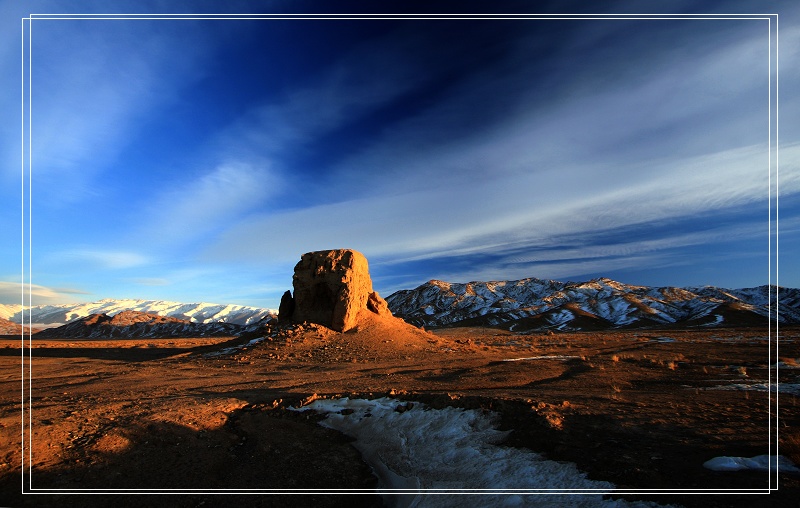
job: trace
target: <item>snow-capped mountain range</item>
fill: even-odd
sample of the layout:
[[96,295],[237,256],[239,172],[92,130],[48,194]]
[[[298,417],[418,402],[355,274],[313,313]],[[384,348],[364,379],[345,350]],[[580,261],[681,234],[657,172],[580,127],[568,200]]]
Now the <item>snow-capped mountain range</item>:
[[741,289],[727,289],[712,287],[653,287],[628,285],[606,278],[576,283],[530,278],[512,281],[454,283],[432,280],[412,290],[401,290],[385,298],[392,313],[417,326],[435,327],[450,326],[493,326],[519,332],[545,329],[576,330],[673,326],[767,325],[770,312],[782,323],[800,323],[800,290],[770,286]]
[[[201,324],[218,323],[227,323],[247,326],[258,322],[267,317],[277,317],[277,310],[237,305],[205,303],[181,303],[168,301],[125,299],[105,299],[97,302],[87,303],[55,305],[40,305],[31,307],[25,318],[27,325],[29,320],[33,325],[56,326],[95,314],[106,314],[110,316],[129,310],[160,315]],[[18,305],[0,305],[0,316],[15,323],[22,323],[23,307]]]
[[[606,278],[595,279],[587,282],[564,282],[528,278],[523,280],[459,283],[432,280],[412,290],[401,290],[385,298],[392,313],[415,325],[428,327],[461,326],[494,326],[518,332],[549,329],[582,330],[675,326],[766,326],[770,312],[782,324],[800,323],[800,289],[765,286],[741,289],[728,289],[712,287],[655,287],[628,285]],[[98,331],[120,326],[131,328],[121,334],[154,333],[206,336],[243,333],[278,315],[276,310],[238,305],[126,299],[106,299],[92,303],[35,306],[26,312],[26,325],[31,321],[34,327],[54,327],[88,318]],[[184,322],[120,324],[110,318],[125,311],[133,311],[172,318]],[[0,318],[21,324],[23,310],[22,305],[0,305]],[[80,330],[89,330],[84,324],[75,327]],[[101,318],[89,318],[94,315],[106,315]]]

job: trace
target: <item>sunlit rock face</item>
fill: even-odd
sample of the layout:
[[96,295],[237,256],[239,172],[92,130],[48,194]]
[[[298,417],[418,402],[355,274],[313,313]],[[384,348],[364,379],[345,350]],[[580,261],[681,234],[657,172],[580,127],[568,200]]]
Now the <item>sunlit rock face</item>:
[[294,291],[294,307],[291,317],[291,321],[307,321],[323,325],[338,331],[346,331],[356,326],[359,310],[368,309],[377,314],[390,314],[385,302],[373,290],[366,257],[358,251],[347,249],[310,252],[304,254],[294,269],[293,283]]

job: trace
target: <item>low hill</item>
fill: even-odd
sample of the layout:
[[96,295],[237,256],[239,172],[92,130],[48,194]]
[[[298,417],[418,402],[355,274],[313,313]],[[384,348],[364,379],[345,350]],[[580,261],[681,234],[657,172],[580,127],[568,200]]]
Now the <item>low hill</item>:
[[[0,336],[20,336],[24,331],[26,334],[32,330],[26,326],[23,327],[21,324],[15,323],[7,319],[0,317]],[[39,329],[34,328],[32,333],[37,333]]]
[[245,331],[245,327],[236,324],[224,323],[196,323],[172,317],[134,311],[123,311],[113,316],[106,314],[95,314],[75,320],[65,325],[40,332],[38,336],[44,338],[137,338],[146,337],[159,338],[182,337],[210,337],[235,336]]

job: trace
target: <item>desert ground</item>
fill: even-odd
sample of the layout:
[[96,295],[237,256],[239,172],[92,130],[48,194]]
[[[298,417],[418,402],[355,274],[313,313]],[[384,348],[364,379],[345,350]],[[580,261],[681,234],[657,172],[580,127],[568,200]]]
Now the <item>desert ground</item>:
[[[800,475],[781,473],[772,483],[780,488],[770,494],[724,493],[730,489],[767,489],[770,474],[756,471],[719,472],[704,468],[702,463],[716,456],[751,457],[768,453],[770,394],[759,384],[768,381],[770,363],[780,362],[780,380],[788,390],[779,392],[780,453],[800,465],[800,391],[800,328],[780,328],[777,357],[772,355],[766,328],[676,329],[518,334],[489,328],[454,328],[402,334],[376,321],[342,334],[317,325],[274,326],[261,338],[84,340],[34,339],[27,343],[26,390],[23,394],[21,338],[8,336],[0,340],[0,452],[0,506],[383,506],[383,499],[374,492],[377,480],[347,437],[317,424],[323,416],[286,410],[322,397],[393,397],[438,408],[452,406],[498,412],[501,429],[511,430],[504,446],[528,448],[553,460],[573,462],[592,479],[612,482],[623,491],[658,489],[689,492],[693,489],[718,490],[714,495],[634,493],[615,497],[686,506],[795,506],[800,492]],[[22,477],[23,401],[31,410],[24,426],[31,445],[26,447]],[[453,506],[481,506],[479,496],[456,496]],[[20,494],[22,482],[48,493]],[[119,489],[116,494],[81,493],[81,489]],[[242,489],[276,489],[274,493],[242,494]],[[223,495],[189,490],[232,489]],[[285,489],[310,490],[311,494],[288,493]],[[330,493],[336,489],[349,489],[356,494]],[[180,494],[161,492],[157,489],[176,489]]]

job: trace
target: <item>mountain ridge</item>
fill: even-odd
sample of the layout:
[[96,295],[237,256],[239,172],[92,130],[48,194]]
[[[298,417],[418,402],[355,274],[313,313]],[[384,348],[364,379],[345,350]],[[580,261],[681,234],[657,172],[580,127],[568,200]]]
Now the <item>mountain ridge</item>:
[[[400,290],[386,298],[391,313],[415,325],[432,328],[454,326],[491,326],[517,331],[554,329],[559,330],[581,330],[670,326],[766,326],[769,313],[782,324],[800,323],[800,289],[764,285],[751,288],[730,289],[713,286],[661,287],[626,284],[606,277],[580,282],[565,282],[532,278],[504,281],[454,283],[433,279],[413,289]],[[199,324],[231,324],[248,327],[277,316],[277,310],[232,304],[186,303],[162,300],[118,299],[107,298],[96,302],[34,306],[26,316],[26,324],[58,326],[96,314],[112,317],[126,311],[148,313]],[[20,325],[24,308],[20,304],[0,305],[0,317]]]
[[677,326],[750,326],[767,325],[770,314],[781,323],[800,323],[800,290],[763,285],[752,288],[730,289],[712,286],[660,287],[630,285],[603,277],[583,282],[564,282],[531,278],[507,281],[474,281],[466,283],[454,283],[433,279],[411,290],[400,290],[385,298],[392,313],[414,324],[432,328],[454,326],[493,326],[513,331],[602,329]]

